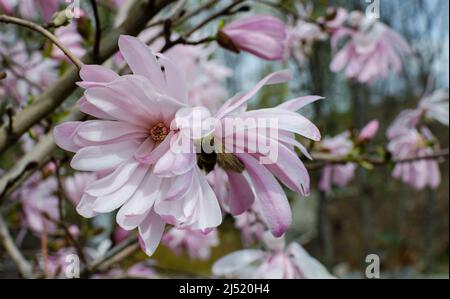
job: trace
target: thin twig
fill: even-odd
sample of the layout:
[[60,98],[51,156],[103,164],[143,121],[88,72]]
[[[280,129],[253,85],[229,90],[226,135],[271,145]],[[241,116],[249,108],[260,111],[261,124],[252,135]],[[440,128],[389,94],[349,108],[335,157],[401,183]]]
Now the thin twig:
[[47,30],[43,27],[33,22],[10,16],[0,15],[0,22],[9,24],[13,24],[27,28],[39,33],[48,39],[54,44],[73,62],[75,66],[80,70],[83,65],[83,63],[65,46],[60,42],[56,36]]
[[101,27],[101,23],[99,15],[98,8],[96,0],[91,0],[91,3],[94,15],[96,30],[95,35],[95,39],[93,51],[93,55],[94,61],[98,62],[99,57],[101,41],[101,31],[102,33]]
[[398,159],[386,157],[381,158],[377,157],[335,157],[329,154],[319,153],[312,153],[313,161],[307,165],[309,169],[313,169],[321,167],[325,164],[336,164],[359,163],[364,162],[376,166],[381,166],[392,163],[393,164],[397,164],[408,163],[423,160],[437,160],[443,158],[448,158],[449,154],[449,149],[445,149],[429,155],[410,157],[411,158]]
[[232,9],[233,8],[238,5],[244,2],[246,0],[233,0],[232,3],[227,6],[219,11],[217,13],[213,14],[205,19],[197,25],[173,41],[168,41],[161,50],[160,52],[164,52],[169,48],[173,47],[175,45],[180,44],[184,44],[192,34],[196,32],[217,18],[224,15],[229,14]]
[[[81,274],[81,277],[87,277],[91,274],[96,272],[99,268],[104,268],[105,264],[109,263],[110,260],[115,260],[113,261],[118,262],[117,256],[119,256],[123,259],[134,252],[139,248],[138,240],[136,236],[132,235],[114,247],[110,250],[103,256],[95,260],[84,269]],[[124,251],[128,253],[128,255],[123,255]]]
[[9,230],[5,221],[0,214],[0,241],[10,256],[13,261],[16,265],[22,277],[27,278],[33,278],[32,266],[25,258],[17,247],[10,234]]

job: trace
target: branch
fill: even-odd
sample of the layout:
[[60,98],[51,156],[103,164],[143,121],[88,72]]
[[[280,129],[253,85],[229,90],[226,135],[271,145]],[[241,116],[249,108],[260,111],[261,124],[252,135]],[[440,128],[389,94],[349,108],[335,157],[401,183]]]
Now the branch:
[[85,268],[82,272],[80,276],[84,278],[89,276],[90,274],[94,273],[101,268],[105,269],[114,263],[116,263],[121,260],[127,257],[134,252],[139,248],[138,239],[134,234],[127,239],[123,241],[117,245],[107,252],[104,256],[99,258],[95,260]]
[[0,15],[0,22],[9,24],[13,24],[27,28],[39,33],[48,39],[54,44],[72,61],[75,66],[79,69],[83,66],[83,62],[78,59],[65,45],[61,43],[55,35],[41,26],[37,24],[30,21],[14,17],[4,15]]
[[[68,71],[43,94],[36,99],[32,104],[28,106],[22,111],[14,116],[12,129],[9,133],[6,125],[0,126],[0,154],[13,145],[13,143],[20,138],[20,136],[47,115],[56,109],[76,88],[75,84],[78,79],[78,70],[72,66]],[[126,21],[103,38],[101,42],[99,57],[99,63],[103,62],[118,51],[118,39],[121,34],[137,35],[156,14],[166,6],[175,0],[158,0],[149,2],[141,0],[132,8]],[[94,63],[92,54],[88,52],[81,60],[86,64]]]
[[323,166],[323,164],[336,164],[359,163],[364,162],[373,165],[378,166],[382,166],[388,164],[397,164],[408,163],[416,161],[425,160],[437,160],[443,158],[448,158],[449,154],[449,149],[445,149],[429,155],[412,157],[403,159],[396,159],[389,157],[385,157],[381,158],[377,157],[336,157],[329,154],[317,153],[312,153],[313,160],[308,166],[308,168],[317,168]]
[[95,41],[93,51],[93,56],[95,61],[98,61],[100,48],[101,40],[101,24],[99,15],[98,10],[98,8],[96,0],[91,0],[91,3],[94,15],[96,29],[95,36]]
[[[5,197],[9,195],[36,170],[46,164],[49,160],[52,152],[57,148],[53,140],[52,131],[43,136],[31,151],[23,156],[19,161],[15,163],[13,167],[3,174],[3,175],[0,179],[0,205]],[[63,121],[68,121],[80,119],[84,116],[81,112],[74,108],[67,118]]]
[[13,261],[16,265],[23,278],[33,278],[32,268],[31,264],[27,261],[20,251],[16,246],[11,236],[6,223],[1,214],[0,217],[0,242],[1,242]]
[[217,13],[213,14],[205,19],[186,33],[175,40],[166,42],[165,46],[162,48],[160,52],[164,52],[169,48],[175,46],[173,45],[181,44],[185,43],[188,38],[194,33],[202,28],[212,21],[221,16],[229,14],[233,8],[239,4],[244,2],[246,0],[233,0],[232,3],[227,6],[219,11]]

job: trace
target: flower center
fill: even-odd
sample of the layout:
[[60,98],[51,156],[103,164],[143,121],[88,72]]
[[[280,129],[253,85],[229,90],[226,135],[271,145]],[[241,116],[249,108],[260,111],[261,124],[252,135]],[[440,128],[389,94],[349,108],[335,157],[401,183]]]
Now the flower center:
[[169,130],[165,125],[164,123],[160,122],[158,123],[150,129],[150,135],[153,141],[158,142],[162,142],[169,133]]

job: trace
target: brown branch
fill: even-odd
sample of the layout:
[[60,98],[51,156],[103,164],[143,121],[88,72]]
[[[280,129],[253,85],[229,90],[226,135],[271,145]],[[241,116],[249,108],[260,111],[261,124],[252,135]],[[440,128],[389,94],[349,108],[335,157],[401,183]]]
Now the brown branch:
[[101,34],[102,32],[101,27],[101,23],[99,15],[98,8],[96,0],[91,0],[91,3],[94,15],[96,30],[95,35],[95,39],[93,51],[93,55],[94,61],[98,61],[100,49],[101,41]]
[[161,52],[165,52],[168,48],[172,47],[178,44],[182,44],[186,42],[189,37],[194,33],[202,28],[208,24],[212,21],[221,16],[231,13],[232,9],[236,6],[244,2],[246,0],[233,0],[232,3],[222,9],[216,13],[213,14],[205,19],[197,25],[188,31],[183,35],[172,41],[166,41],[166,43],[162,49],[161,48]]
[[27,261],[18,248],[17,248],[15,243],[12,238],[6,223],[1,214],[0,216],[0,242],[8,253],[13,261],[16,265],[19,271],[23,278],[32,278],[33,276],[32,268],[31,264]]
[[311,169],[315,169],[321,167],[325,164],[339,164],[356,163],[360,163],[364,162],[376,166],[383,166],[389,164],[397,164],[408,163],[416,161],[425,160],[437,160],[443,158],[448,158],[449,154],[449,149],[445,149],[429,155],[418,156],[402,159],[396,159],[389,157],[363,157],[336,157],[329,154],[321,153],[312,153],[313,161],[309,162],[307,166]]
[[49,40],[54,44],[72,61],[75,66],[80,70],[83,65],[83,63],[63,44],[59,41],[57,37],[49,31],[43,27],[37,24],[30,21],[10,16],[4,15],[0,15],[0,22],[9,24],[13,24],[24,27],[39,33]]
[[138,239],[134,234],[128,238],[117,245],[110,250],[103,256],[94,261],[85,268],[82,272],[80,276],[83,278],[89,277],[89,275],[94,273],[100,269],[105,270],[114,263],[116,263],[132,254],[139,248]]

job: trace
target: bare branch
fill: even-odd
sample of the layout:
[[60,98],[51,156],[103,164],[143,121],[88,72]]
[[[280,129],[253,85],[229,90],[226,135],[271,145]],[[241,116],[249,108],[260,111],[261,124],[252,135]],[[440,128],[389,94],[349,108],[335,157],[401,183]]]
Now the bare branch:
[[96,29],[95,36],[95,40],[94,44],[93,53],[94,61],[97,61],[99,57],[100,46],[101,42],[101,24],[99,15],[98,8],[96,0],[91,0],[91,4],[93,9],[94,16]]
[[43,27],[37,24],[30,21],[10,16],[4,15],[0,15],[0,22],[9,24],[13,24],[21,26],[32,30],[39,33],[48,39],[54,44],[73,62],[75,66],[79,69],[83,66],[83,62],[78,59],[65,45],[60,42],[56,36],[47,30]]
[[2,215],[0,215],[0,241],[3,246],[10,256],[16,265],[23,278],[33,278],[32,266],[25,258],[17,247],[10,234],[9,230],[5,221]]

